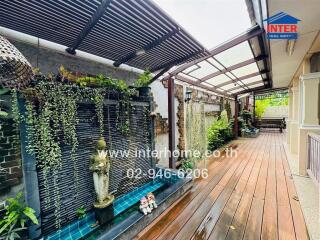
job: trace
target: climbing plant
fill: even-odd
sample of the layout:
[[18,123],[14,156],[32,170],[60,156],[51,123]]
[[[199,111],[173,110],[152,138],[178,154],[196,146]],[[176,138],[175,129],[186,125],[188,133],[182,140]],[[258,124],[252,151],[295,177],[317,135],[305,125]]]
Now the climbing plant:
[[206,122],[204,110],[204,104],[190,101],[187,106],[186,122],[187,140],[187,148],[193,152],[196,151],[200,153],[198,157],[197,154],[188,157],[188,161],[192,163],[193,167],[198,161],[202,160],[207,149],[206,126]]
[[[52,201],[55,207],[54,213],[56,220],[56,228],[60,228],[61,224],[60,213],[61,202],[60,195],[60,190],[58,186],[59,171],[62,167],[62,143],[70,147],[70,156],[73,163],[73,173],[76,189],[78,186],[77,151],[79,143],[77,133],[77,125],[79,121],[77,116],[78,104],[82,102],[89,102],[95,105],[96,118],[99,126],[100,135],[104,135],[104,120],[103,103],[106,95],[109,96],[110,92],[116,92],[120,96],[119,105],[119,126],[124,134],[127,134],[129,130],[129,113],[131,104],[130,102],[132,93],[122,81],[115,83],[112,79],[112,84],[105,84],[106,87],[87,87],[86,84],[79,84],[75,83],[67,84],[63,83],[58,77],[50,76],[50,78],[37,75],[34,86],[22,92],[26,101],[26,112],[23,119],[19,111],[17,94],[15,90],[12,93],[13,110],[15,118],[15,122],[25,121],[27,133],[27,152],[34,155],[37,160],[37,168],[43,172],[44,181],[45,203]],[[53,192],[49,194],[49,176],[52,176]],[[99,76],[100,81],[108,81],[103,76]],[[115,87],[112,90],[111,86]]]

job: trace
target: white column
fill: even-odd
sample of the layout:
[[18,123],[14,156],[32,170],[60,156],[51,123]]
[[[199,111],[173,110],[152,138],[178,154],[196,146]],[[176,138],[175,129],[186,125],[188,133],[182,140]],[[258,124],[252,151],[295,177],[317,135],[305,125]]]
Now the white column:
[[299,87],[298,83],[293,87],[291,88],[292,94],[292,118],[290,122],[290,152],[293,154],[298,154],[299,134]]
[[302,102],[301,107],[302,105],[301,118],[301,122],[302,126],[306,127],[307,126],[318,126],[320,123],[320,72],[316,72],[318,73],[311,73],[305,74],[300,77],[302,84],[302,99],[301,97]]
[[288,115],[287,124],[286,139],[288,144],[290,144],[290,126],[293,116],[293,102],[292,91],[293,90],[289,89],[288,94],[289,95],[288,98],[288,106],[289,104],[288,109],[289,107]]

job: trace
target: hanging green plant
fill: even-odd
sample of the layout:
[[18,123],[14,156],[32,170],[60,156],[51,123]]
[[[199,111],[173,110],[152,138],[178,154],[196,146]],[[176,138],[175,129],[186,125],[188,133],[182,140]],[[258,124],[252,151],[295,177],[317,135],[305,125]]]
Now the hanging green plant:
[[12,101],[11,99],[12,105],[12,116],[15,123],[15,124],[19,124],[22,119],[22,117],[19,110],[18,101],[18,95],[16,89],[12,89],[11,92],[11,97]]
[[95,92],[96,92],[94,97],[95,107],[97,117],[99,125],[100,135],[102,138],[104,131],[104,115],[103,110],[104,102],[103,104],[104,98],[104,97],[101,92],[101,91],[96,90]]
[[[102,76],[95,77],[107,87],[92,88],[84,86],[87,84],[66,84],[61,81],[61,77],[57,80],[53,75],[48,78],[37,74],[35,81],[35,86],[23,92],[26,102],[26,113],[24,119],[20,116],[18,105],[18,100],[16,91],[11,92],[13,96],[12,101],[15,114],[17,121],[25,120],[27,132],[27,152],[36,156],[37,162],[37,168],[43,173],[44,181],[44,185],[45,201],[47,206],[52,200],[55,207],[54,213],[56,220],[56,227],[60,228],[61,224],[60,213],[61,203],[60,190],[58,185],[59,173],[62,167],[62,144],[70,146],[70,156],[73,162],[74,178],[76,189],[78,186],[77,152],[79,144],[77,133],[77,125],[79,121],[77,116],[78,106],[80,102],[94,103],[95,107],[96,115],[99,126],[100,135],[104,135],[104,96],[118,92],[119,96],[117,116],[117,128],[122,134],[127,135],[130,131],[130,125],[131,97],[133,93],[122,80],[116,81],[111,78],[106,78]],[[111,144],[110,122],[110,117],[108,112],[109,138]],[[49,192],[49,184],[53,184],[53,194]]]
[[132,106],[131,103],[131,95],[126,92],[127,93],[121,95],[116,106],[116,124],[117,130],[121,132],[121,134],[126,135],[128,135],[130,131],[130,114]]

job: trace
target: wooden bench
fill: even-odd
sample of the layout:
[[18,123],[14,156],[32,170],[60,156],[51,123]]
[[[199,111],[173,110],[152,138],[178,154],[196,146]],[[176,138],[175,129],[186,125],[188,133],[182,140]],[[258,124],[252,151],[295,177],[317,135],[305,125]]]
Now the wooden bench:
[[256,119],[255,126],[260,129],[263,128],[267,128],[276,129],[278,128],[281,133],[285,127],[285,123],[283,119],[267,119],[266,118],[257,120]]

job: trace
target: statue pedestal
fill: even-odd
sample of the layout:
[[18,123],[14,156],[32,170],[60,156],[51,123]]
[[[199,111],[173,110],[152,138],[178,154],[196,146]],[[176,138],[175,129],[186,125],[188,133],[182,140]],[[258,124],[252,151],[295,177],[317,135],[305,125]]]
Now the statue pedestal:
[[113,205],[114,197],[113,195],[108,195],[106,199],[101,203],[96,202],[95,204],[94,202],[95,214],[97,219],[100,225],[102,225],[108,222],[114,218],[114,209]]

